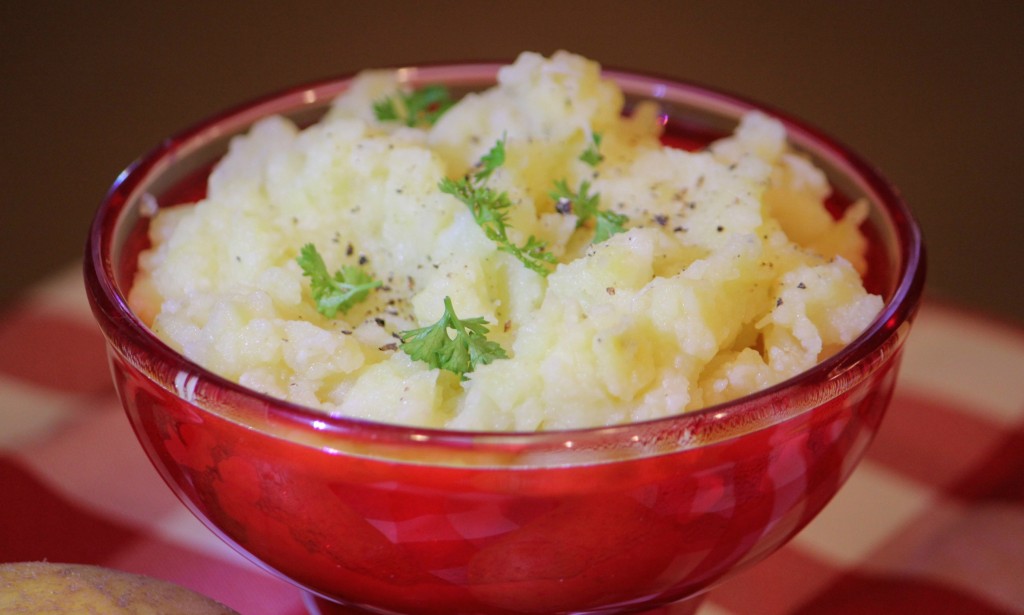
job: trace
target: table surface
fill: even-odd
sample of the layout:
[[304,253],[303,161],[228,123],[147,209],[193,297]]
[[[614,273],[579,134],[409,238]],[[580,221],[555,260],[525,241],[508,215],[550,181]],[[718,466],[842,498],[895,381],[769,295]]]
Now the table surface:
[[[985,615],[1024,613],[1024,331],[987,317],[926,301],[909,341],[897,391],[879,435],[853,476],[823,513],[781,551],[712,591],[700,615],[788,615],[876,613],[967,613]],[[300,615],[305,612],[297,590],[246,561],[214,537],[173,496],[143,454],[116,399],[106,365],[103,340],[85,299],[78,268],[70,268],[35,286],[0,316],[0,481],[5,495],[0,510],[0,562],[39,560],[95,564],[169,580],[215,598],[246,615]]]

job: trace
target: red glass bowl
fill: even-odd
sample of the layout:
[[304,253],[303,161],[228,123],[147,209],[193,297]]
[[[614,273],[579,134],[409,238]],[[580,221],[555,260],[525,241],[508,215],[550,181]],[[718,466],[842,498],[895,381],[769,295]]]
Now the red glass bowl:
[[[655,98],[663,105],[669,143],[694,148],[732,130],[742,112],[759,107],[785,122],[793,144],[825,171],[836,190],[835,208],[861,197],[871,202],[869,289],[886,297],[880,317],[849,347],[799,377],[737,401],[673,417],[615,427],[535,433],[483,433],[434,430],[331,417],[248,390],[203,369],[164,345],[129,309],[126,300],[137,254],[146,241],[144,208],[200,197],[211,165],[225,153],[229,139],[268,114],[283,114],[304,125],[316,120],[351,80],[339,79],[288,90],[216,116],[162,143],[120,175],[97,213],[87,245],[85,281],[93,309],[106,337],[113,379],[133,427],[148,456],[179,498],[214,532],[254,562],[308,590],[313,611],[443,614],[466,613],[630,613],[676,602],[693,605],[709,587],[774,552],[814,517],[844,483],[877,431],[893,389],[901,354],[923,286],[924,263],[921,233],[900,196],[877,171],[845,147],[798,120],[747,101],[690,84],[640,74],[606,71],[626,91],[629,102]],[[403,68],[399,75],[413,85],[445,83],[458,93],[493,85],[497,64]]]

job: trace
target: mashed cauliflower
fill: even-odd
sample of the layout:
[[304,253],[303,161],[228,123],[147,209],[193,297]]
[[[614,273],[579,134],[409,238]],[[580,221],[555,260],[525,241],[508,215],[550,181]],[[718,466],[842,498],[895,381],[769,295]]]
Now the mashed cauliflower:
[[[465,96],[430,128],[412,128],[374,118],[373,103],[404,89],[393,71],[361,74],[320,123],[302,130],[281,117],[266,118],[236,140],[212,174],[204,201],[160,210],[150,223],[151,249],[143,253],[130,304],[161,338],[198,364],[250,388],[337,415],[414,425],[469,430],[542,430],[607,425],[671,415],[742,396],[804,371],[854,339],[877,316],[883,301],[862,288],[865,241],[857,228],[867,215],[867,204],[856,204],[836,221],[822,205],[830,189],[823,174],[788,146],[782,124],[757,112],[745,116],[733,135],[695,153],[661,146],[658,108],[643,103],[625,118],[621,89],[601,77],[598,64],[562,51],[546,58],[528,52],[500,71],[495,88]],[[488,181],[511,198],[509,235],[520,246],[531,235],[546,243],[560,264],[545,278],[488,240],[464,203],[437,188],[441,179],[462,177],[504,135],[507,160]],[[413,359],[400,349],[397,333],[432,324],[442,315],[447,296],[461,318],[483,317],[509,358],[478,366],[466,380]],[[355,263],[384,283],[365,300],[332,320],[317,312],[296,257],[304,243],[314,243],[331,270]],[[627,231],[593,244],[593,230],[549,196],[558,179],[575,188],[586,179],[605,209],[628,216]],[[579,158],[599,134],[602,161],[594,167]]]

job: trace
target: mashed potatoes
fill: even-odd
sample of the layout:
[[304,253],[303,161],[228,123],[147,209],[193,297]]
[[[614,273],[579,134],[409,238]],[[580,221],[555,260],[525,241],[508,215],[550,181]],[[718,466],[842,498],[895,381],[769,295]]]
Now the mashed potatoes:
[[[390,422],[471,430],[534,430],[606,425],[669,415],[742,396],[800,373],[854,339],[878,314],[883,302],[862,287],[865,242],[857,228],[866,215],[866,203],[851,207],[838,222],[823,207],[830,188],[821,172],[788,148],[782,124],[758,113],[745,116],[733,135],[696,154],[661,146],[658,108],[649,103],[622,117],[623,93],[589,60],[560,51],[548,59],[528,52],[500,71],[498,86],[463,98],[429,128],[376,119],[373,104],[403,89],[394,72],[364,72],[321,122],[302,131],[285,119],[268,117],[235,142],[210,177],[206,200],[160,210],[150,225],[152,248],[142,254],[130,305],[162,339],[202,366],[254,389],[330,413]],[[460,318],[483,317],[509,357],[479,366],[465,378],[414,360],[402,350],[398,333],[437,322],[447,296]],[[488,179],[488,186],[509,195],[508,235],[519,246],[533,235],[559,260],[549,275],[539,275],[489,239],[464,203],[438,189],[441,179],[463,177],[504,136],[506,160]],[[351,309],[331,320],[318,313],[296,257],[307,242],[315,245],[331,270],[357,264],[384,284]],[[558,180],[575,189],[587,180],[604,209],[627,217],[626,231],[594,244],[594,230],[549,194]],[[596,166],[580,159],[597,135],[602,159]]]

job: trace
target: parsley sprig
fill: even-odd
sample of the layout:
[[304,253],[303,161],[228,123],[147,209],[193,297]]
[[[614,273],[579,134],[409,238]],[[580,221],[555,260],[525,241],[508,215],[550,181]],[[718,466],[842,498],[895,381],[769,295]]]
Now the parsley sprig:
[[586,180],[582,181],[578,190],[573,192],[569,187],[565,179],[554,181],[554,188],[549,194],[555,201],[556,210],[563,214],[575,213],[577,217],[577,229],[592,219],[595,221],[595,233],[591,243],[599,243],[618,233],[625,232],[625,224],[629,221],[627,216],[599,208],[599,193],[589,194],[591,183]]
[[350,265],[342,266],[332,277],[329,273],[323,259],[313,244],[309,243],[302,247],[296,260],[302,269],[304,275],[310,278],[311,292],[319,312],[326,317],[331,318],[335,317],[338,311],[345,313],[354,305],[366,299],[371,290],[381,286],[382,282],[374,279],[359,267]]
[[621,233],[626,231],[625,225],[628,221],[628,217],[608,210],[599,210],[595,216],[596,222],[596,228],[593,243],[599,243],[606,240],[615,234]]
[[592,167],[596,167],[604,158],[604,157],[599,150],[602,138],[601,133],[593,133],[591,142],[579,157],[580,160]]
[[374,116],[380,121],[400,121],[410,127],[421,126],[432,126],[454,103],[447,88],[439,84],[435,84],[407,93],[400,92],[393,96],[388,96],[373,103]]
[[[466,374],[474,370],[478,364],[488,364],[497,359],[508,358],[505,350],[497,343],[485,338],[489,330],[483,317],[461,319],[455,314],[450,297],[446,296],[444,300],[445,312],[437,322],[429,326],[398,333],[402,343],[401,349],[413,359],[423,361],[432,367],[446,370],[459,375],[462,380],[466,380]],[[449,335],[449,329],[454,332],[454,338]]]
[[550,266],[557,263],[554,255],[546,251],[546,243],[531,235],[523,245],[517,245],[508,237],[508,212],[512,204],[506,192],[499,192],[485,184],[493,172],[505,162],[505,141],[503,137],[482,157],[473,172],[458,180],[446,178],[439,183],[439,190],[454,196],[468,206],[476,222],[485,232],[486,236],[497,244],[498,249],[512,255],[532,270],[544,276],[548,275],[551,270]]

